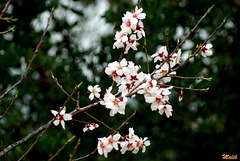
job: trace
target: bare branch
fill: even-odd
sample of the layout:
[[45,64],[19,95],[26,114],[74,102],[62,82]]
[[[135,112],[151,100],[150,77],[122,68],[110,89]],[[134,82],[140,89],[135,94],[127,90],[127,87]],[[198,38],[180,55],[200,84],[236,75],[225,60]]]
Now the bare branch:
[[4,152],[5,150],[6,153],[12,150],[17,147],[26,142],[33,137],[38,134],[42,131],[46,129],[52,122],[52,120],[50,121],[46,124],[42,126],[30,133],[25,137],[18,141],[8,146],[4,149],[4,151],[1,151],[0,153],[0,157],[4,155]]
[[11,0],[9,0],[6,4],[0,15],[0,19],[1,21],[2,17],[7,10],[11,2]]
[[30,147],[26,152],[18,161],[21,161],[30,151],[34,146],[35,144],[36,146],[36,144],[40,139],[46,132],[47,130],[55,119],[51,120],[51,121],[49,125],[48,125],[42,133]]
[[103,125],[107,128],[114,132],[116,131],[114,130],[103,122],[99,120],[93,116],[86,112],[84,112],[84,113],[93,119],[97,122]]
[[77,143],[76,146],[75,146],[72,154],[70,154],[70,158],[69,161],[72,161],[72,159],[76,152],[77,148],[80,144],[81,139],[79,138]]
[[17,91],[13,99],[8,107],[2,116],[0,116],[0,120],[6,115],[12,105],[16,99],[18,95],[18,91]]
[[57,79],[57,77],[56,79],[52,73],[52,78],[61,90],[61,91],[67,95],[69,97],[75,102],[77,102],[77,100],[75,98],[71,97],[70,96],[63,88],[62,85],[60,85]]
[[[33,55],[30,61],[29,62],[28,66],[25,72],[20,80],[13,85],[13,86],[0,96],[0,100],[5,97],[5,95],[9,93],[11,91],[17,86],[21,83],[23,82],[23,81],[26,77],[28,73],[31,68],[32,63],[37,55],[40,47],[42,43],[48,28],[49,27],[51,18],[53,14],[54,9],[52,9],[50,14],[48,18],[48,22],[46,27],[37,46]],[[9,0],[10,3],[11,0]],[[1,19],[1,15],[0,17]]]
[[7,158],[6,153],[4,149],[4,146],[2,140],[1,141],[1,145],[4,153],[4,157],[5,161],[7,161]]
[[47,161],[52,161],[61,151],[65,148],[67,144],[71,142],[76,136],[74,135],[73,137],[68,140],[67,139],[67,143],[66,141],[65,143],[52,157]]

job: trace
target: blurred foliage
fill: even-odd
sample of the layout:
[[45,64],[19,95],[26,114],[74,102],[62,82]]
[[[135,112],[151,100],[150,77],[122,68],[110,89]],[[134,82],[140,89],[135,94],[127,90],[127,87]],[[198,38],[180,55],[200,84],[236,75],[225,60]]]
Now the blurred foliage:
[[[192,1],[182,0],[142,0],[140,4],[147,16],[144,22],[147,42],[148,56],[152,55],[160,45],[167,45],[164,37],[165,29],[169,30],[169,39],[170,51],[174,49],[178,40],[182,40],[210,6],[215,5],[212,11],[201,23],[198,28],[190,37],[190,45],[182,46],[182,51],[187,53],[195,50],[195,46],[203,42],[207,35],[211,34],[226,16],[227,23],[210,41],[214,46],[214,55],[210,58],[203,59],[200,55],[180,69],[177,73],[182,76],[196,76],[213,77],[212,81],[198,81],[173,79],[171,84],[180,86],[198,88],[210,88],[208,92],[196,92],[184,90],[184,97],[182,102],[178,102],[179,90],[172,90],[172,96],[170,101],[174,109],[173,116],[169,119],[150,110],[150,105],[145,103],[142,96],[137,96],[135,102],[132,98],[126,109],[126,116],[118,115],[113,118],[109,116],[109,111],[101,106],[86,111],[115,129],[136,109],[137,113],[120,132],[123,135],[128,134],[128,127],[134,127],[136,134],[142,137],[148,136],[151,142],[145,153],[140,152],[136,155],[129,152],[122,156],[119,151],[112,151],[107,159],[97,154],[85,160],[149,160],[153,161],[202,160],[220,160],[223,154],[238,154],[240,138],[239,118],[240,112],[239,106],[240,94],[238,86],[240,75],[239,71],[240,57],[239,52],[240,40],[239,22],[240,8],[239,0]],[[15,142],[47,122],[54,116],[50,113],[50,109],[58,110],[68,98],[57,86],[51,77],[51,71],[66,91],[70,94],[75,86],[81,82],[83,83],[79,90],[80,94],[80,106],[82,107],[91,103],[88,98],[87,86],[97,84],[101,86],[103,95],[105,91],[111,84],[111,79],[106,76],[104,69],[108,63],[119,59],[121,50],[112,49],[113,40],[115,31],[120,29],[122,15],[127,11],[133,10],[136,4],[129,0],[108,0],[109,7],[101,17],[114,28],[112,33],[102,34],[97,44],[86,48],[82,46],[87,38],[92,36],[90,30],[83,28],[90,18],[95,18],[94,11],[102,0],[70,0],[66,1],[50,0],[18,0],[11,3],[9,11],[5,12],[4,17],[17,18],[17,21],[8,22],[0,20],[0,31],[5,31],[15,25],[15,31],[1,36],[0,43],[0,95],[20,79],[39,41],[51,9],[55,7],[54,15],[43,43],[27,77],[17,88],[0,101],[0,114],[2,114],[9,105],[17,89],[19,92],[18,97],[6,116],[0,122],[0,138],[3,142],[5,147],[10,144]],[[65,131],[59,127],[51,127],[24,160],[47,160],[70,138],[74,135],[81,139],[81,143],[76,153],[75,157],[83,156],[93,151],[97,144],[97,138],[110,135],[111,131],[103,127],[91,132],[83,134],[82,129],[84,125],[74,122],[69,122]],[[140,41],[139,52],[130,51],[125,57],[141,65],[143,71],[147,71],[142,45],[144,41]],[[36,136],[29,141],[18,147],[7,154],[8,160],[16,160],[24,154],[37,137]],[[68,160],[78,139],[74,139],[59,155],[55,160]],[[84,114],[79,114],[73,118],[88,121],[94,121]],[[73,111],[77,105],[73,102],[68,102],[66,111]],[[102,33],[105,27],[95,22],[94,27],[99,28]],[[7,1],[5,0],[0,2],[1,10]],[[149,66],[154,70],[154,63]],[[76,22],[70,17],[75,16]]]

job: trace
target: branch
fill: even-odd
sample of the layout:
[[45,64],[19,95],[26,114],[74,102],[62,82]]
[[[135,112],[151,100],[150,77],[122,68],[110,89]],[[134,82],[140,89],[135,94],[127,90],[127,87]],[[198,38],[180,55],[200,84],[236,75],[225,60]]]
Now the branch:
[[1,21],[2,17],[7,10],[11,2],[11,0],[9,0],[6,4],[4,9],[2,11],[0,15],[0,19]]
[[57,77],[56,79],[52,73],[50,74],[52,74],[52,78],[61,90],[61,91],[67,95],[69,97],[75,102],[77,102],[77,100],[72,97],[70,97],[70,95],[63,89],[62,85],[60,85],[57,79]]
[[0,120],[6,115],[12,105],[16,99],[18,95],[18,91],[17,91],[13,99],[8,107],[2,116],[0,116]]
[[50,121],[46,124],[40,127],[29,134],[25,137],[18,141],[8,146],[2,151],[0,153],[0,157],[4,155],[4,150],[5,152],[6,153],[12,150],[18,146],[19,146],[24,143],[26,142],[33,137],[38,134],[42,131],[46,129],[52,122],[52,120]]
[[198,91],[202,91],[206,92],[210,89],[209,88],[203,89],[198,89],[183,87],[176,86],[168,85],[162,85],[165,86],[169,87],[170,86],[177,89],[185,90]]
[[30,151],[33,147],[35,144],[36,146],[36,144],[46,132],[47,130],[55,119],[52,119],[50,122],[50,123],[45,129],[42,133],[30,147],[26,152],[18,161],[21,161]]
[[114,130],[103,122],[99,120],[93,116],[86,112],[84,112],[84,113],[93,119],[97,122],[103,125],[107,128],[114,132],[116,130]]
[[5,161],[7,161],[7,158],[6,153],[4,149],[4,146],[2,141],[1,139],[1,144],[4,154]]
[[14,31],[15,26],[13,26],[13,27],[6,31],[2,32],[0,32],[0,35],[9,33],[10,32]]
[[[136,111],[134,111],[132,115],[127,118],[119,127],[118,129],[114,131],[115,132],[110,135],[112,135],[116,134],[123,126],[127,124],[127,123],[136,113]],[[94,152],[95,154],[98,148],[95,149],[95,150],[88,154],[82,157],[78,158],[72,161],[76,161],[84,159],[94,154]]]
[[[168,57],[171,57],[174,53],[178,52],[177,51],[181,46],[181,45],[185,43],[185,42],[188,38],[195,30],[203,19],[208,15],[214,6],[214,5],[210,7],[205,13],[202,17],[203,18],[199,19],[195,26],[194,26],[186,36],[181,43],[178,43],[176,47]],[[167,59],[165,60],[160,64],[159,68],[155,69],[151,74],[151,76],[164,65],[165,62],[167,62]],[[165,75],[164,75],[165,77],[168,73]]]
[[[23,81],[26,77],[28,73],[31,68],[32,63],[37,55],[40,47],[42,43],[48,28],[50,24],[50,20],[53,14],[54,8],[51,11],[51,12],[48,18],[48,22],[46,27],[37,46],[33,55],[30,61],[29,62],[28,66],[26,70],[21,79],[17,82],[8,90],[0,96],[0,100],[5,97],[5,95],[9,93],[11,91],[17,86],[21,83],[23,82]],[[11,0],[9,0],[10,3]],[[0,17],[1,19],[1,15]]]
[[72,154],[70,154],[70,158],[69,161],[72,161],[72,159],[76,152],[77,148],[80,144],[81,139],[79,138],[77,143],[76,146],[75,146]]
[[76,136],[74,135],[73,137],[68,140],[67,139],[67,143],[66,141],[65,143],[52,157],[47,161],[52,161],[61,151],[65,148],[67,144],[71,142]]

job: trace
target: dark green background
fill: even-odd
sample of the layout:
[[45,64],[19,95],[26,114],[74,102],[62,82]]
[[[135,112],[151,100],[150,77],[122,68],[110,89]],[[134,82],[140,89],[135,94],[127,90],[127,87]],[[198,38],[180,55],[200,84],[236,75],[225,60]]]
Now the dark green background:
[[[202,29],[210,34],[226,18],[227,24],[210,40],[214,47],[214,55],[209,59],[210,65],[206,64],[200,55],[194,59],[193,63],[188,63],[177,71],[178,75],[185,76],[196,76],[213,77],[212,81],[202,81],[197,83],[192,80],[185,80],[173,79],[171,84],[180,86],[198,88],[210,88],[208,92],[202,92],[184,91],[184,98],[182,102],[178,103],[179,90],[172,90],[170,101],[174,109],[172,117],[168,118],[150,110],[150,105],[145,103],[143,97],[139,96],[126,107],[126,115],[117,115],[113,118],[109,116],[109,111],[100,106],[87,111],[115,129],[136,109],[137,113],[119,132],[123,135],[128,134],[128,127],[134,127],[136,135],[143,137],[148,136],[151,144],[143,155],[140,151],[137,155],[128,152],[122,156],[119,151],[112,151],[107,159],[97,154],[85,160],[136,160],[167,161],[198,160],[222,160],[222,154],[234,155],[239,153],[240,134],[239,121],[240,111],[239,107],[240,99],[239,84],[240,72],[239,39],[240,35],[239,28],[240,2],[236,0],[191,1],[187,0],[142,0],[140,4],[147,16],[144,23],[147,40],[148,55],[152,55],[159,45],[166,45],[164,34],[165,30],[169,28],[169,40],[170,51],[174,49],[177,43],[174,37],[177,26],[182,26],[186,33],[192,28],[210,6],[215,5],[212,11],[201,23],[198,29],[189,37],[195,44],[190,50],[195,50],[195,46],[203,42],[200,35]],[[80,88],[80,107],[91,104],[88,98],[87,88],[88,84],[99,84],[102,89],[101,95],[103,96],[105,89],[111,85],[111,80],[104,72],[107,63],[118,59],[122,50],[112,49],[114,34],[120,27],[122,14],[133,9],[135,5],[129,0],[109,0],[110,7],[103,16],[106,21],[115,27],[113,33],[102,37],[97,50],[96,47],[87,50],[79,49],[77,44],[81,44],[84,39],[78,40],[73,38],[89,33],[72,32],[73,28],[81,28],[86,21],[85,8],[96,4],[98,0],[82,0],[82,10],[77,10],[69,5],[63,5],[57,0],[48,1],[26,0],[18,0],[11,3],[13,9],[11,14],[7,12],[4,16],[19,19],[14,22],[0,21],[0,31],[5,31],[15,25],[15,30],[9,37],[1,35],[0,44],[0,95],[20,79],[22,75],[10,75],[10,68],[21,68],[21,60],[27,62],[31,58],[43,32],[34,30],[31,23],[42,12],[61,7],[74,13],[81,17],[81,23],[77,22],[71,24],[67,23],[67,19],[58,19],[56,13],[54,13],[51,26],[44,39],[43,43],[28,75],[22,84],[16,88],[19,92],[18,97],[6,116],[0,122],[0,139],[6,146],[22,138],[35,129],[49,121],[54,116],[50,113],[50,109],[58,110],[58,107],[62,106],[67,97],[57,86],[51,78],[52,71],[66,91],[70,93],[77,84],[84,82]],[[93,151],[96,147],[98,137],[108,136],[112,132],[104,127],[82,135],[83,124],[73,122],[66,125],[66,131],[60,127],[51,127],[43,137],[23,160],[47,160],[70,138],[74,135],[81,138],[81,143],[76,153],[75,158],[85,155]],[[37,137],[34,138],[13,150],[7,154],[8,160],[17,160],[24,154]],[[58,156],[55,160],[68,160],[77,141],[75,138]],[[124,56],[129,60],[141,65],[143,71],[146,71],[146,63],[143,58],[136,58],[134,53],[131,49],[129,54]],[[14,91],[0,101],[0,114],[4,112],[14,95]],[[88,80],[81,70],[81,64],[85,64],[93,73],[93,80]],[[62,34],[64,39],[55,43],[50,42],[50,37],[55,32]],[[87,115],[79,114],[73,118],[85,121],[93,121]],[[72,111],[77,105],[73,102],[68,102],[66,111]],[[54,45],[57,49],[56,56],[49,56],[48,52]],[[142,47],[144,41],[140,41],[139,51],[144,51]],[[2,11],[6,0],[0,2]],[[150,68],[154,70],[154,65],[151,61]],[[98,75],[100,82],[95,81]],[[47,20],[49,14],[45,15]],[[91,59],[86,59],[86,55]],[[94,58],[99,58],[95,62]],[[206,72],[202,72],[204,68]]]

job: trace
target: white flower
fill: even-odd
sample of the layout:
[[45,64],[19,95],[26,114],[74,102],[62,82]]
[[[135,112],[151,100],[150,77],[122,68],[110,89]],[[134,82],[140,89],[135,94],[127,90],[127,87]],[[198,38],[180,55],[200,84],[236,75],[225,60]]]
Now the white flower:
[[85,127],[83,128],[83,132],[90,131],[88,130],[93,130],[99,127],[99,125],[95,123],[91,123],[93,124],[85,124]]
[[89,99],[92,100],[93,100],[94,96],[97,98],[100,98],[100,94],[99,93],[101,90],[99,86],[100,85],[95,85],[94,87],[90,85],[89,87],[88,85],[88,91],[90,92]]
[[138,38],[138,40],[142,38],[142,36],[145,37],[145,31],[142,29],[144,28],[143,24],[141,20],[140,19],[137,25],[136,30],[133,32],[137,34]]
[[[164,64],[159,70],[158,67],[159,69],[160,65],[156,65],[156,70],[157,68],[158,70],[156,71],[153,77],[156,79],[159,79],[163,77],[164,82],[167,83],[171,81],[171,77],[167,77],[167,75],[166,75],[169,71],[169,65],[168,63],[164,63]],[[169,75],[173,75],[176,74],[176,71],[172,71],[174,72],[170,72]]]
[[129,49],[131,48],[136,51],[137,50],[137,46],[138,44],[136,40],[137,40],[137,38],[135,34],[132,34],[129,39],[130,40],[126,41],[126,46],[124,54],[127,54]]
[[166,116],[169,118],[171,115],[172,117],[172,110],[173,112],[172,106],[167,104],[168,105],[160,105],[159,108],[159,113],[162,115],[165,111]]
[[105,154],[103,155],[107,158],[108,153],[112,150],[110,146],[108,146],[108,139],[105,137],[101,138],[98,138],[98,146],[97,144],[98,153],[101,155]]
[[63,121],[67,121],[72,120],[72,115],[70,114],[65,114],[66,110],[66,108],[63,108],[60,112],[53,110],[51,110],[51,112],[56,118],[56,120],[52,123],[56,126],[60,125],[58,124],[61,123],[61,125],[63,128],[64,130],[65,128],[65,122]]
[[203,57],[210,56],[214,53],[213,52],[211,48],[214,46],[211,44],[207,44],[201,47],[201,53]]
[[170,66],[173,67],[180,62],[181,58],[181,49],[179,49],[178,52],[173,54],[170,59]]
[[124,47],[124,43],[129,40],[128,39],[128,38],[126,34],[122,31],[119,32],[118,30],[115,35],[115,40],[117,41],[113,44],[113,48],[115,48],[115,47],[119,49],[119,48],[123,48]]
[[138,9],[138,8],[136,5],[134,13],[132,13],[128,11],[126,13],[122,19],[123,23],[125,23],[129,21],[130,21],[130,25],[133,30],[135,30],[137,26],[138,20],[142,20],[146,18],[146,13],[142,13],[143,9],[142,8]]
[[155,64],[158,60],[161,61],[165,61],[163,60],[167,59],[168,55],[167,47],[166,46],[162,46],[158,51],[158,52],[152,55],[151,57],[154,58],[154,62]]
[[120,139],[121,135],[117,133],[118,134],[112,135],[114,136],[110,135],[109,137],[98,138],[99,142],[98,140],[98,144],[97,146],[98,152],[101,156],[103,153],[106,158],[107,158],[108,153],[112,151],[113,149],[113,148],[117,150],[118,150],[118,140]]
[[112,136],[111,134],[107,139],[108,139],[108,147],[109,145],[111,149],[115,148],[113,149],[118,150],[118,140],[120,139],[121,135],[118,133]]
[[143,154],[146,150],[146,147],[150,145],[150,141],[146,139],[149,139],[146,137],[143,139],[141,138],[137,140],[135,140],[134,145],[135,149],[134,147],[133,153],[135,154],[138,153],[139,149],[142,148],[142,152]]
[[144,139],[140,138],[136,135],[135,136],[133,128],[129,128],[129,133],[126,137],[126,140],[125,141],[121,141],[120,144],[120,145],[122,149],[119,151],[123,154],[127,151],[131,151],[135,154],[140,150],[138,149],[142,148],[142,152],[145,152],[146,150],[146,146],[149,146],[150,145],[150,141],[146,139],[148,138],[146,136]]

